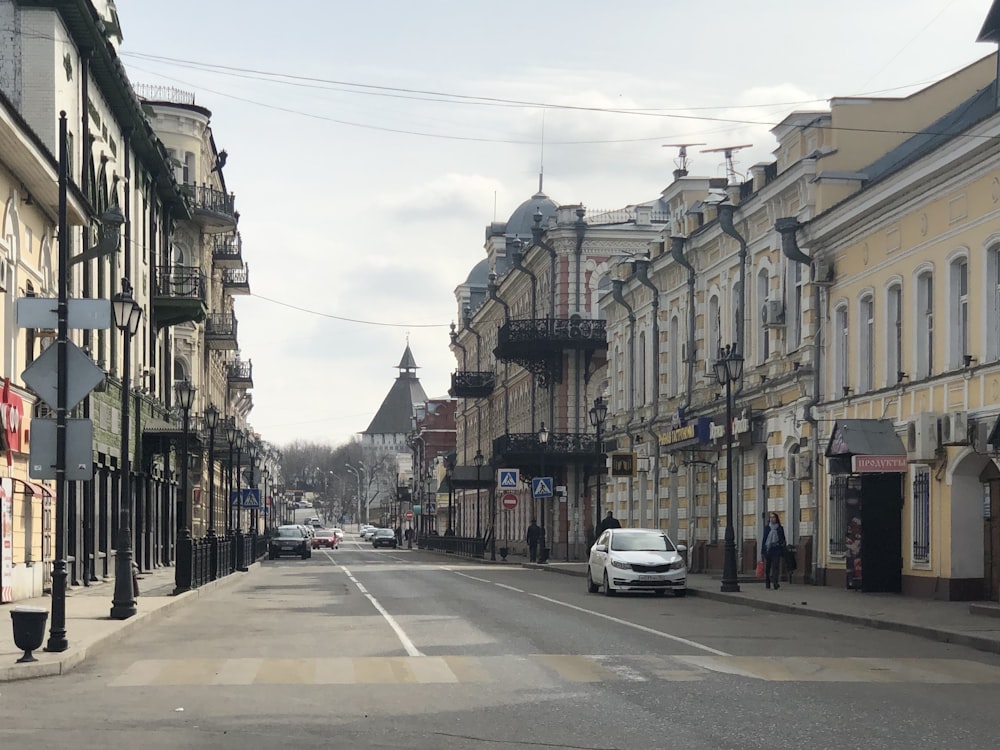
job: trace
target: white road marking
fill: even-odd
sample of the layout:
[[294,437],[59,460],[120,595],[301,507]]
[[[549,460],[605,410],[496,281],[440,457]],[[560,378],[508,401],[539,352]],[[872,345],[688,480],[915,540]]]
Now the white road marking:
[[337,565],[357,587],[362,594],[371,602],[376,609],[384,618],[400,640],[408,655],[416,657],[424,655],[415,645],[395,619],[382,606],[373,595],[368,592],[361,582],[356,579],[347,567],[336,563],[327,551],[324,550],[331,562]]
[[524,590],[511,586],[504,584],[499,583],[495,583],[496,586],[513,591],[519,593],[525,593]]
[[474,580],[479,582],[488,583],[493,583],[490,580],[473,576],[455,571],[452,571],[457,575]]

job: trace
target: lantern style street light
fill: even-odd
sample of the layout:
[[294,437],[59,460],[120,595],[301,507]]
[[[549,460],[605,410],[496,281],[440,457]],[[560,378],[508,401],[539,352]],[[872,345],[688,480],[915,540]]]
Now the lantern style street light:
[[476,538],[481,539],[481,491],[480,486],[481,476],[481,468],[484,462],[484,456],[478,448],[474,460],[477,470],[477,483],[476,506]]
[[137,613],[134,593],[132,569],[133,557],[130,522],[132,499],[130,476],[130,393],[131,339],[138,331],[142,317],[142,309],[132,296],[132,287],[128,278],[122,278],[122,290],[112,298],[112,306],[115,324],[122,332],[124,341],[122,363],[121,408],[121,444],[119,506],[119,526],[116,547],[114,592],[110,618],[120,620],[127,619]]
[[719,356],[713,366],[718,383],[725,386],[726,394],[726,425],[725,429],[727,478],[726,479],[727,504],[723,570],[721,585],[721,592],[739,592],[740,588],[738,581],[734,525],[733,520],[735,499],[734,492],[734,475],[732,457],[732,384],[742,377],[744,360],[738,351],[736,345],[729,345],[719,350]]
[[215,527],[216,509],[214,485],[214,472],[215,462],[214,445],[215,431],[218,426],[219,418],[219,411],[212,403],[206,407],[203,417],[204,426],[209,433],[209,513],[208,528],[206,534],[209,539],[210,547],[210,567],[212,580],[217,578],[219,569],[218,540]]
[[595,517],[595,530],[597,520],[602,517],[603,510],[602,505],[602,490],[604,469],[603,454],[603,448],[601,440],[602,428],[606,420],[608,408],[604,398],[599,397],[594,400],[593,406],[589,411],[590,421],[596,432],[595,441],[595,449],[598,469],[596,489],[596,503],[594,511]]
[[193,554],[188,503],[188,479],[190,414],[196,390],[189,380],[176,381],[174,387],[177,405],[182,411],[182,430],[180,468],[180,499],[176,507],[176,524],[177,536],[175,558],[175,594],[190,590],[191,584]]
[[[541,545],[537,560],[540,563],[546,563],[548,558],[547,552],[546,519],[546,507],[544,498],[538,498],[538,507],[540,511],[539,515],[541,520]],[[540,476],[545,477],[545,455],[549,438],[549,432],[546,428],[543,421],[537,434],[539,444],[541,449],[540,468]]]

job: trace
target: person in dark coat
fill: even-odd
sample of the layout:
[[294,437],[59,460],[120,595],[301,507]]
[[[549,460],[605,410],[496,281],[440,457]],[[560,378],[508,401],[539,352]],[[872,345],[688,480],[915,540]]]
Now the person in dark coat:
[[542,530],[538,525],[534,517],[528,526],[526,536],[526,540],[529,550],[529,556],[530,562],[537,562],[539,544],[542,538]]
[[762,542],[762,559],[765,563],[765,580],[767,588],[771,588],[772,582],[775,589],[780,588],[780,576],[781,562],[785,554],[786,544],[786,537],[777,512],[770,512],[769,517],[769,522],[765,530]]
[[596,537],[600,537],[603,532],[608,529],[621,528],[620,522],[613,515],[612,510],[608,510],[606,517],[599,522],[596,531]]

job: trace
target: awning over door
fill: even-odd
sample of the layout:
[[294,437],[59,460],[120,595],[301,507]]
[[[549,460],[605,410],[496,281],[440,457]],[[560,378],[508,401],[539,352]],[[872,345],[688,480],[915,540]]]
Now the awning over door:
[[830,460],[830,473],[872,473],[905,471],[907,458],[905,447],[897,434],[891,420],[861,419],[836,420],[825,454]]

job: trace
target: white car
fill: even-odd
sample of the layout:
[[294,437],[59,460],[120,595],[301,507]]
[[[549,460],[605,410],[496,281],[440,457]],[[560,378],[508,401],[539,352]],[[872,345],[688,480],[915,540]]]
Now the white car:
[[361,527],[360,535],[363,540],[369,540],[374,533],[376,527],[369,525],[365,525]]
[[587,591],[594,594],[603,587],[605,595],[612,596],[618,591],[637,591],[654,592],[660,596],[670,590],[678,597],[686,595],[686,563],[679,553],[686,550],[685,545],[676,545],[664,532],[653,529],[618,528],[606,530],[592,547],[587,572]]

